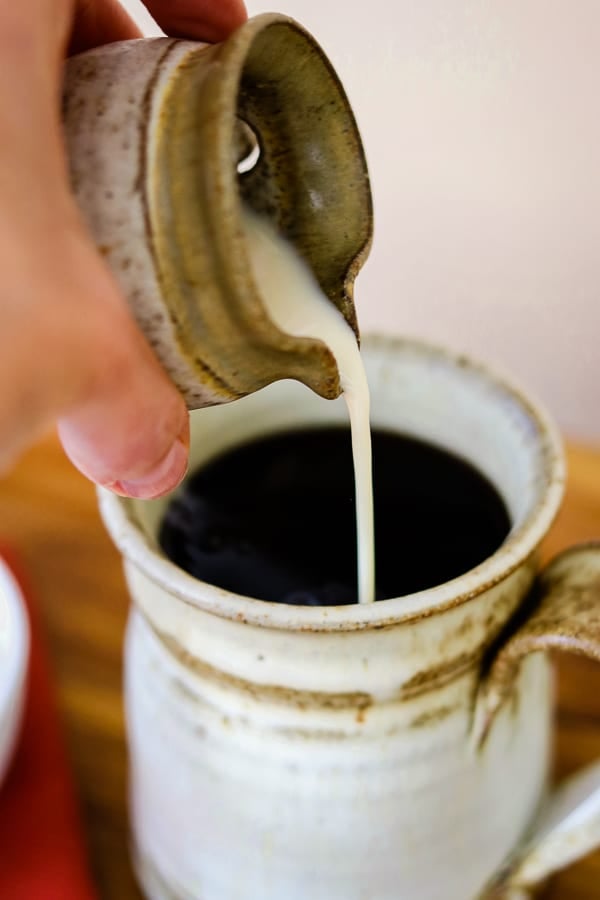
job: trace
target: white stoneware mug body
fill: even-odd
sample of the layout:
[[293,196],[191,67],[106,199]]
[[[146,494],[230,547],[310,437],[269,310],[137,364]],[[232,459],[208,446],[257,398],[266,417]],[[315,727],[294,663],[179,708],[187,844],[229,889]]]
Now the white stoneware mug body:
[[[600,550],[594,545],[567,551],[539,576],[536,552],[561,503],[564,473],[560,442],[548,418],[511,386],[469,361],[428,346],[398,340],[370,339],[362,347],[372,391],[372,425],[421,437],[467,458],[492,480],[506,502],[513,528],[503,545],[476,569],[429,591],[363,606],[307,608],[268,603],[234,595],[198,581],[166,560],[157,543],[157,529],[167,501],[127,501],[102,492],[100,508],[122,555],[134,603],[126,643],[126,700],[131,762],[132,825],[138,874],[150,900],[471,900],[484,897],[524,898],[551,873],[600,843],[600,767],[594,766],[551,793],[547,787],[552,719],[551,671],[546,651],[553,646],[600,658]],[[271,432],[311,425],[346,422],[343,403],[321,399],[296,382],[281,382],[232,405],[198,411],[193,419],[192,462],[194,468],[234,444]],[[412,515],[409,508],[397,510],[398,519]]]

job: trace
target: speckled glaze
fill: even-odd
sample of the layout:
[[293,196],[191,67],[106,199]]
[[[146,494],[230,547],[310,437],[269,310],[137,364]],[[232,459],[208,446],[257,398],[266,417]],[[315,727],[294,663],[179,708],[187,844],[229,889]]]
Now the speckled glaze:
[[[283,334],[268,318],[252,279],[239,217],[240,199],[272,219],[308,261],[328,297],[338,306],[358,334],[353,301],[353,281],[369,250],[372,231],[371,197],[366,163],[356,124],[342,87],[323,52],[301,26],[284,16],[269,14],[251,19],[222,44],[210,46],[174,39],[149,39],[111,44],[70,59],[66,66],[63,115],[73,190],[95,240],[119,282],[144,333],[192,409],[236,399],[280,378],[297,378],[326,398],[340,393],[338,370],[330,351],[320,341]],[[257,164],[238,177],[237,163],[253,140],[255,133],[261,151]]]
[[[137,867],[146,895],[153,900],[467,900],[523,898],[550,873],[600,843],[600,765],[547,794],[552,707],[549,647],[600,656],[600,548],[577,548],[559,558],[538,578],[537,550],[561,503],[564,469],[559,437],[545,415],[517,390],[474,363],[428,346],[399,340],[370,339],[362,345],[372,391],[373,424],[408,432],[464,455],[492,479],[507,502],[514,528],[503,546],[482,565],[451,582],[418,594],[364,606],[329,608],[290,607],[238,597],[195,580],[163,557],[155,537],[167,500],[143,503],[100,493],[102,516],[122,554],[134,603],[126,641],[126,701],[131,760],[131,809]],[[193,416],[192,460],[196,466],[237,441],[294,426],[346,421],[341,401],[325,402],[296,383],[282,382],[230,406],[201,410]]]

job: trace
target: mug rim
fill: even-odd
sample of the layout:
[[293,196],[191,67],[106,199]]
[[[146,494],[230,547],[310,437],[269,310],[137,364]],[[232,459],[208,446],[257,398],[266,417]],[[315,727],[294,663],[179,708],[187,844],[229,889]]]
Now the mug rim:
[[350,631],[410,623],[457,608],[505,580],[534,554],[548,531],[560,507],[563,496],[566,468],[562,441],[557,427],[541,403],[521,388],[515,380],[467,354],[416,338],[367,334],[361,342],[371,350],[398,351],[403,348],[427,356],[435,356],[472,373],[510,396],[534,427],[542,464],[543,489],[522,521],[507,537],[497,550],[474,568],[440,585],[417,592],[368,604],[320,607],[305,607],[261,600],[230,592],[195,578],[170,561],[158,548],[135,518],[130,499],[117,496],[105,488],[98,488],[99,507],[106,528],[123,557],[163,590],[187,604],[223,618],[270,628],[293,631]]

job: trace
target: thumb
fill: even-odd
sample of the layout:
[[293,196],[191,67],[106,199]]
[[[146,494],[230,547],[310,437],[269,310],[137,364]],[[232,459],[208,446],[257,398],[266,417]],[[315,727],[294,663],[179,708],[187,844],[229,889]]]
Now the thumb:
[[[124,377],[118,385],[113,376],[102,380],[84,405],[59,422],[59,434],[66,453],[78,469],[91,480],[123,496],[148,499],[158,497],[174,489],[186,473],[189,442],[189,429],[187,413],[183,402],[159,374],[152,372],[153,365],[140,365],[143,350],[135,353],[138,368],[134,371],[118,362],[115,369]],[[148,378],[142,382],[144,372]]]
[[[122,302],[109,274],[93,256],[86,271],[95,271],[95,291],[102,295],[102,322],[86,334],[89,345],[86,350],[91,371],[86,379],[84,392],[79,396],[77,402],[59,421],[59,432],[65,451],[73,462],[88,478],[122,495],[140,498],[157,497],[173,489],[186,473],[189,442],[189,416],[183,400],[165,373]],[[115,302],[107,303],[107,297],[114,297]]]

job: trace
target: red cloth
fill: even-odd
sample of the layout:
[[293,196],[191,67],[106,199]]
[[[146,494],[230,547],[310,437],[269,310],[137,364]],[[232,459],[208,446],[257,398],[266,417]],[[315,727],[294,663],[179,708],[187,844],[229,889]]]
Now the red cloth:
[[27,699],[21,741],[6,781],[0,788],[0,900],[94,900],[95,895],[87,865],[81,821],[79,817],[74,787],[63,742],[50,672],[29,588],[14,553],[0,547],[0,553],[14,573],[26,597],[31,629],[31,653]]

